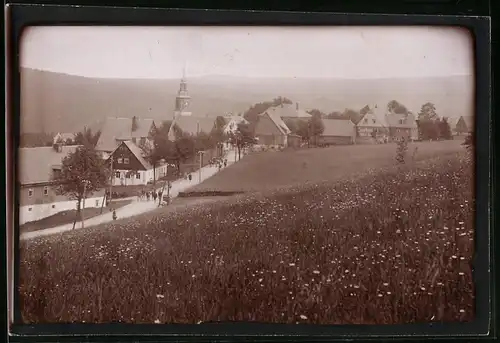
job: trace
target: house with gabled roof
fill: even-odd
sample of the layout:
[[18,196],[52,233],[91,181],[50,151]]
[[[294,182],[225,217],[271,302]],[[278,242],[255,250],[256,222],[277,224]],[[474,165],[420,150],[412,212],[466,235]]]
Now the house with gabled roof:
[[259,145],[276,146],[280,146],[287,147],[287,136],[291,134],[291,130],[287,126],[281,117],[273,110],[271,109],[266,111],[259,115],[255,127],[255,136],[257,139]]
[[465,135],[473,131],[474,129],[474,117],[472,116],[460,116],[460,117],[455,120],[455,121],[450,123],[451,128],[454,135]]
[[375,105],[368,110],[368,111],[359,121],[356,126],[357,128],[358,142],[384,142],[388,141],[389,137],[389,126],[385,114],[386,108],[381,108]]
[[275,115],[279,117],[286,122],[291,121],[297,122],[298,121],[307,121],[313,116],[305,110],[299,107],[298,103],[293,104],[283,103],[282,104],[269,108],[267,112],[271,111]]
[[123,142],[109,155],[108,162],[112,168],[112,175],[111,179],[112,185],[120,185],[124,186],[137,185],[145,185],[150,184],[159,179],[167,175],[167,165],[164,161],[160,161],[155,167],[148,161],[143,150],[131,141],[128,140]]
[[319,137],[317,142],[321,145],[335,145],[356,144],[356,127],[353,122],[349,119],[328,119],[322,118],[324,128],[323,133]]
[[235,133],[238,128],[238,125],[243,124],[249,124],[248,120],[247,120],[241,115],[233,115],[235,116],[228,117],[224,117],[225,121],[226,119],[226,124],[223,130],[225,134]]
[[401,139],[414,140],[418,140],[418,127],[415,115],[410,111],[405,114],[400,114],[392,112],[386,113],[386,121],[388,125],[389,129],[389,136],[391,141],[396,141]]
[[98,141],[96,145],[96,150],[101,153],[103,158],[107,159],[114,150],[123,142],[130,141],[139,146],[152,142],[153,137],[156,127],[153,119],[140,118],[136,117],[131,118],[115,117],[107,117],[92,128],[92,132],[100,131],[101,133]]
[[[69,154],[74,152],[79,146],[75,145],[71,146],[66,146],[58,143],[50,147],[19,148],[18,164],[19,200],[19,221],[20,225],[48,217],[62,211],[76,210],[77,206],[77,201],[65,195],[57,194],[57,189],[60,184],[58,180],[62,167],[62,160]],[[104,189],[88,195],[84,203],[85,208],[92,207],[100,207],[104,198]]]

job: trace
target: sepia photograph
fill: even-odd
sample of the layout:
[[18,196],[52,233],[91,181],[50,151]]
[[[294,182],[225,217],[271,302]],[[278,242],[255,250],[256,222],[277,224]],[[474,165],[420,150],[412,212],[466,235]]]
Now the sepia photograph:
[[41,26],[25,29],[20,44],[20,137],[17,156],[17,196],[19,237],[18,306],[23,324],[72,323],[191,324],[219,322],[243,322],[334,325],[353,324],[461,323],[475,320],[474,248],[475,244],[475,97],[474,36],[465,28],[438,26],[61,26]]

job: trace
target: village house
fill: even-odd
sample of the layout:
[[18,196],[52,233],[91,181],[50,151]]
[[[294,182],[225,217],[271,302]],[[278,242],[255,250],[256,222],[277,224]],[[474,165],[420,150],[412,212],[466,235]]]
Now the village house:
[[368,111],[359,121],[356,126],[358,139],[357,140],[358,143],[366,143],[387,142],[389,139],[389,130],[386,118],[384,109],[381,109],[376,105],[371,108]]
[[225,121],[226,119],[226,124],[223,130],[224,134],[228,135],[232,133],[235,133],[238,129],[238,125],[243,124],[249,124],[249,122],[241,115],[235,115],[228,117],[224,117]]
[[[20,191],[19,196],[19,211],[20,225],[28,222],[35,221],[48,217],[62,211],[72,210],[76,210],[77,206],[77,201],[65,195],[59,195],[55,193],[59,183],[57,179],[61,171],[63,158],[76,150],[80,146],[64,146],[61,144],[55,144],[51,147],[45,147],[23,148],[19,149],[18,169]],[[104,189],[93,194],[88,194],[84,207],[101,207],[104,195]]]
[[397,141],[403,138],[410,140],[418,140],[418,128],[415,116],[411,111],[406,114],[400,114],[389,111],[385,108],[381,108],[375,105],[361,118],[357,125],[358,143],[382,143],[386,142]]
[[466,135],[474,130],[474,117],[472,116],[460,116],[460,117],[454,120],[455,121],[450,121],[450,125],[453,135],[457,136],[461,136]]
[[352,121],[348,119],[324,119],[323,117],[322,121],[324,126],[324,132],[319,136],[318,141],[318,145],[337,145],[356,144],[356,127]]
[[415,115],[410,111],[405,114],[399,114],[392,112],[388,112],[386,115],[386,121],[388,125],[389,129],[389,136],[391,141],[397,141],[401,139],[412,140],[417,140],[419,135],[418,132],[418,127]]
[[96,149],[101,155],[102,159],[108,159],[111,153],[123,142],[130,141],[139,146],[147,145],[152,143],[154,134],[156,127],[153,119],[148,119],[135,117],[131,118],[112,117],[108,117],[92,129],[92,132],[100,131],[101,133],[98,141],[96,145]]
[[296,123],[299,121],[307,121],[313,116],[306,111],[300,108],[298,103],[292,104],[283,104],[273,107],[267,110],[273,112],[274,115],[280,117],[285,123],[290,121]]
[[144,157],[144,151],[131,141],[123,141],[110,155],[108,159],[109,162],[112,167],[112,175],[111,179],[112,185],[120,185],[124,186],[139,185],[146,185],[167,175],[167,164],[163,161],[159,161],[158,165],[154,168],[152,164]]
[[258,145],[275,146],[287,147],[287,139],[291,131],[287,126],[279,115],[275,110],[277,108],[271,108],[258,116],[257,122],[255,128],[255,136],[258,141]]

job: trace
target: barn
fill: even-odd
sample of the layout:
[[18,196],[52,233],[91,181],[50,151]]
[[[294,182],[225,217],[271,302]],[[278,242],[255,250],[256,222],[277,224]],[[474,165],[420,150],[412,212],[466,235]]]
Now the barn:
[[318,145],[337,145],[356,144],[356,128],[354,124],[351,120],[347,119],[322,119],[323,124],[324,128],[323,134],[318,138]]

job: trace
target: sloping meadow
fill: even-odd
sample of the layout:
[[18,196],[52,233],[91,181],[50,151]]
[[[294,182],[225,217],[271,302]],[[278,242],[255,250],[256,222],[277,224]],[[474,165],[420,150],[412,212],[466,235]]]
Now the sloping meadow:
[[471,265],[474,243],[474,206],[472,166],[463,153],[436,158],[409,166],[370,170],[360,179],[347,179],[342,182],[315,184],[278,191],[273,194],[236,197],[232,200],[194,206],[182,211],[144,215],[128,221],[21,243],[20,296],[22,316],[26,323],[69,322],[195,323],[203,321],[252,321],[282,323],[369,324],[470,320],[474,315],[474,289]]

